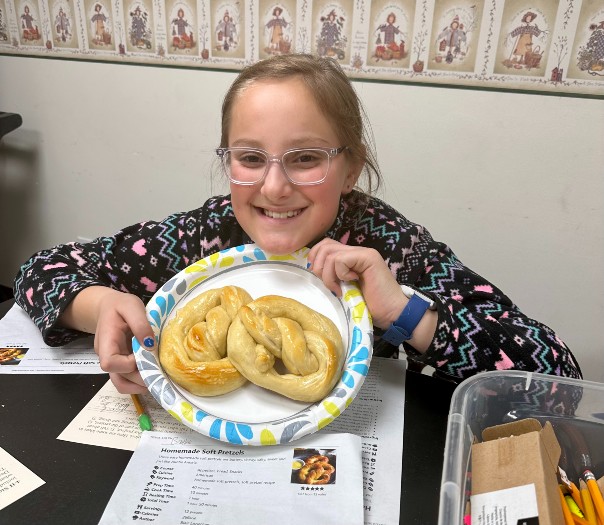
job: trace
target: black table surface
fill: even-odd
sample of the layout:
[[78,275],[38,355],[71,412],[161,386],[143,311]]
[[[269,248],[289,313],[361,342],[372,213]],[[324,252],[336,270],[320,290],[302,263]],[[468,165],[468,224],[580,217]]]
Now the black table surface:
[[[89,525],[97,524],[133,452],[63,441],[56,438],[108,380],[108,375],[26,375],[0,375],[0,447],[45,481],[43,485],[0,511],[0,523],[4,525],[61,524]],[[406,381],[405,412],[400,524],[409,525],[429,525],[437,522],[447,417],[451,398],[455,385],[441,379],[407,370]]]

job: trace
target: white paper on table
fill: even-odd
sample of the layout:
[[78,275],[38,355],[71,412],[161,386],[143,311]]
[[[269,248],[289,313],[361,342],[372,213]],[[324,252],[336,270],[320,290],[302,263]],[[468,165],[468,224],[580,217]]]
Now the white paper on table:
[[339,432],[351,432],[362,437],[363,485],[365,517],[365,525],[399,525],[403,445],[406,360],[373,357],[369,372],[359,393],[352,404],[337,418],[318,433]]
[[0,511],[17,500],[31,492],[45,483],[44,481],[22,464],[0,447]]
[[[266,447],[238,446],[220,442],[197,433],[187,435],[152,432],[144,433],[100,520],[99,525],[116,525],[151,521],[157,525],[195,524],[226,525],[285,523],[289,525],[307,525],[311,523],[345,523],[349,525],[363,525],[360,437],[350,434],[310,435],[289,445],[278,445]],[[329,484],[317,485],[301,483],[291,464],[302,448],[330,457],[328,462],[335,467]]]
[[[137,448],[141,436],[143,432],[140,428],[136,411],[130,395],[119,393],[110,379],[97,393],[69,424],[57,438],[62,440],[86,444],[133,451]],[[153,430],[169,432],[176,432],[184,435],[195,432],[170,415],[148,392],[140,397],[142,402],[152,422]]]
[[0,321],[0,349],[20,349],[18,358],[0,364],[0,374],[60,374],[64,373],[75,374],[83,374],[104,373],[100,367],[98,357],[94,351],[93,336],[83,338],[61,347],[51,347],[45,344],[39,330],[22,308],[15,304]]
[[534,483],[498,490],[471,496],[471,522],[479,524],[515,523],[538,523],[539,514],[538,509],[536,488]]
[[[316,434],[327,434],[335,432],[356,434],[362,438],[363,500],[365,512],[365,525],[397,525],[399,521],[403,444],[406,361],[374,357],[367,377],[359,393],[352,404],[332,423]],[[109,380],[60,435],[59,439],[81,443],[135,451],[142,433],[138,425],[136,413],[129,396],[118,392]],[[155,400],[149,393],[142,398],[156,430],[186,434],[195,432],[172,417]]]

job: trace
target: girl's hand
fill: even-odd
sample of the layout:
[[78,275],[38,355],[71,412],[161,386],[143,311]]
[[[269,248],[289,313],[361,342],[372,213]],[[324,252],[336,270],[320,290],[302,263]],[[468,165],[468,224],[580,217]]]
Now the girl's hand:
[[145,393],[147,389],[138,370],[132,350],[132,339],[134,335],[143,347],[152,348],[155,343],[154,333],[147,319],[145,307],[142,301],[135,295],[124,293],[102,286],[91,286],[79,292],[62,315],[60,321],[63,326],[94,334],[94,348],[99,358],[101,369],[108,373],[117,390],[122,393]]
[[148,321],[146,315],[145,307],[142,301],[134,295],[118,292],[104,296],[99,303],[98,318],[95,335],[94,344],[95,351],[99,357],[101,368],[110,374],[110,378],[120,393],[145,393],[147,389],[138,370],[132,350],[132,340],[133,334],[142,346],[149,348],[148,343],[155,343],[154,334]]
[[310,270],[322,279],[327,288],[334,292],[340,297],[342,292],[338,281],[345,281],[358,280],[362,294],[372,315],[374,325],[386,329],[398,317],[408,301],[394,277],[379,252],[370,248],[344,245],[331,239],[323,239],[312,248],[308,255],[308,259],[311,264]]

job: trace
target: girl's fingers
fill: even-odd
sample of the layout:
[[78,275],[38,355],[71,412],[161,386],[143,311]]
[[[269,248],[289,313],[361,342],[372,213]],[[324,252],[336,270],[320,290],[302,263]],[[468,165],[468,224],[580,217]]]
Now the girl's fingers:
[[118,391],[119,392],[125,394],[140,394],[148,391],[138,371],[136,374],[125,374],[125,375],[114,373],[110,373],[110,378]]

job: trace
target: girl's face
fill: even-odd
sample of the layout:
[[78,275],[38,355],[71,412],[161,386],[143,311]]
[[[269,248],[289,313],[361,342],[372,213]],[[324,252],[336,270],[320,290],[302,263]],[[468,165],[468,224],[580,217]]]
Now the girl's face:
[[[353,165],[346,151],[332,158],[327,178],[323,183],[313,186],[292,185],[287,179],[280,164],[272,162],[264,180],[253,186],[230,184],[233,209],[239,223],[253,241],[266,251],[276,254],[290,253],[322,238],[335,220],[339,207],[340,196],[351,191],[363,166]],[[228,147],[245,146],[264,149],[271,155],[281,156],[287,149],[312,147],[337,148],[345,145],[340,143],[336,131],[318,107],[308,89],[299,78],[282,80],[257,81],[246,88],[235,101],[231,110],[231,123],[228,135]]]

